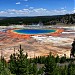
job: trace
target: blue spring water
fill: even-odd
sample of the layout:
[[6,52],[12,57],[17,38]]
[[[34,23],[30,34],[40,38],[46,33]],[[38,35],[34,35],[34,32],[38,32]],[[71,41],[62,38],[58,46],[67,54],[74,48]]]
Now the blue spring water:
[[52,30],[47,29],[49,30],[43,29],[17,29],[19,30],[14,30],[14,32],[16,32],[20,34],[43,34],[55,32],[57,30],[54,30],[50,29]]

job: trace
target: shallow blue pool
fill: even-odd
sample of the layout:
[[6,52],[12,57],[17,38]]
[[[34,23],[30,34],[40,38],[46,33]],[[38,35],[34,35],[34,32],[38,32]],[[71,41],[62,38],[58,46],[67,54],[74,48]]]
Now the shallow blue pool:
[[17,29],[19,30],[15,30],[13,31],[21,34],[43,34],[55,32],[57,30],[52,30],[40,29]]

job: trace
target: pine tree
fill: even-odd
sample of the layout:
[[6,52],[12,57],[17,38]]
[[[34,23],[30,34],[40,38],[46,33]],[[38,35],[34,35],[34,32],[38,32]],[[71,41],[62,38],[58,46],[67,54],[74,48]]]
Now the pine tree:
[[28,66],[29,63],[27,57],[28,56],[26,52],[26,55],[23,54],[23,48],[22,50],[21,46],[20,44],[20,49],[18,51],[20,52],[16,54],[14,52],[14,54],[10,56],[10,69],[13,74],[20,75],[28,75],[29,71]]
[[58,55],[57,55],[55,59],[56,63],[59,63],[60,61],[60,59]]
[[55,59],[51,54],[46,58],[45,68],[44,73],[45,71],[45,75],[52,75],[56,66]]
[[11,73],[9,69],[8,68],[6,61],[4,59],[4,58],[0,60],[0,75],[11,75]]
[[64,75],[68,75],[68,68],[65,64],[65,66],[62,66],[61,69],[61,74]]
[[75,56],[74,53],[75,55],[75,38],[72,44],[71,55],[74,56]]
[[66,57],[64,56],[60,58],[60,63],[64,63],[66,61]]
[[57,65],[54,69],[52,73],[52,75],[62,75],[61,71],[59,66]]
[[11,72],[11,73],[15,74],[17,66],[16,67],[17,63],[15,54],[11,54],[10,59],[9,63],[10,61],[9,66],[9,68]]
[[37,65],[34,63],[33,64],[33,68],[32,66],[33,72],[32,74],[34,75],[38,75]]
[[68,75],[75,75],[75,65],[72,61],[68,66]]

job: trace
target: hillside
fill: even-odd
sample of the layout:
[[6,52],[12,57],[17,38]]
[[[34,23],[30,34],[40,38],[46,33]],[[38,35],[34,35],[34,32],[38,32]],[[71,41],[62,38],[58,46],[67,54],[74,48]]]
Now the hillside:
[[0,17],[0,25],[9,25],[14,24],[12,25],[17,24],[21,24],[19,25],[23,24],[27,25],[38,24],[40,22],[41,22],[45,25],[54,25],[58,23],[69,24],[74,24],[75,22],[75,14],[67,14],[65,15],[61,15],[47,16],[40,16],[26,17]]

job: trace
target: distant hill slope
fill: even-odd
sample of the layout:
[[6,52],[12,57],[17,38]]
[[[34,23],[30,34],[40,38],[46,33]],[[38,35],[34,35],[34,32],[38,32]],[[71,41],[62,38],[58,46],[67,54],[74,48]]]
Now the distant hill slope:
[[14,24],[12,25],[17,24],[26,24],[26,25],[34,23],[35,24],[39,24],[37,23],[41,22],[45,25],[50,25],[51,24],[52,25],[58,23],[63,23],[70,24],[68,23],[74,24],[75,22],[75,14],[67,14],[65,15],[61,15],[47,16],[40,16],[26,17],[0,17],[0,25],[9,25]]

